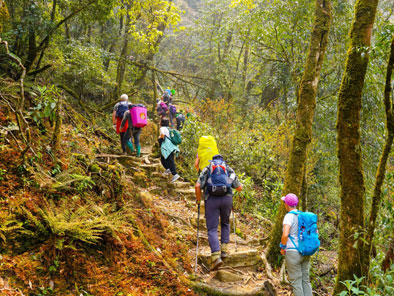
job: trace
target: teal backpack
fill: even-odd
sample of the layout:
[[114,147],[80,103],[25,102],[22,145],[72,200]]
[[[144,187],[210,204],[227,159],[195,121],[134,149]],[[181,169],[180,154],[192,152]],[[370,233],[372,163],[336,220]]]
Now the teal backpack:
[[293,244],[302,256],[307,256],[312,255],[319,249],[320,245],[320,241],[318,236],[317,225],[317,215],[313,213],[309,212],[296,211],[291,211],[288,213],[293,214],[298,216],[298,248],[296,245],[292,237],[290,235],[289,237]]
[[177,145],[181,144],[182,140],[182,139],[181,135],[179,131],[175,129],[170,129],[169,127],[170,138],[171,142],[175,145]]

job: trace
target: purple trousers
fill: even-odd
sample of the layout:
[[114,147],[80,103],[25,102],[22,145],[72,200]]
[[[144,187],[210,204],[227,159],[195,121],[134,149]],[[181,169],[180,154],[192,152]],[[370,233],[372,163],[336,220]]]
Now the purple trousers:
[[230,237],[230,218],[232,207],[232,201],[233,199],[231,195],[227,195],[221,197],[213,196],[209,196],[207,200],[205,200],[205,212],[206,224],[208,232],[208,239],[211,250],[211,253],[215,252],[220,251],[220,245],[218,235],[218,231],[219,219],[220,217],[221,229],[221,243],[229,243]]

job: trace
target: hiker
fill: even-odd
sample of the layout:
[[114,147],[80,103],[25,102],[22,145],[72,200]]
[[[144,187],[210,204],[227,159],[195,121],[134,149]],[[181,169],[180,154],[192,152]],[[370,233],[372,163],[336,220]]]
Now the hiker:
[[[233,169],[227,165],[221,155],[217,154],[213,158],[210,164],[203,169],[196,183],[195,188],[196,200],[199,205],[201,198],[201,189],[204,189],[205,213],[206,223],[208,234],[208,239],[211,251],[211,264],[210,271],[216,271],[223,263],[222,259],[228,257],[228,247],[230,236],[230,216],[233,204],[233,200],[232,187],[238,191],[242,191],[242,185],[239,181]],[[218,237],[219,216],[221,225],[221,246]]]
[[176,106],[171,103],[169,105],[169,113],[170,125],[172,129],[174,126],[174,119],[176,115]]
[[161,153],[161,162],[164,168],[166,169],[165,174],[172,174],[171,184],[173,183],[181,177],[177,174],[175,162],[175,153],[180,151],[178,147],[171,142],[170,138],[169,121],[167,118],[162,118],[160,125],[161,125],[160,130],[159,142]]
[[126,94],[122,94],[120,98],[120,102],[116,103],[114,107],[112,117],[113,127],[116,132],[116,133],[120,135],[120,138],[122,153],[126,153],[126,143],[123,139],[126,131],[128,127],[127,122],[121,129],[120,127],[124,114],[128,109],[129,102],[128,101],[128,95]]
[[297,249],[298,239],[298,216],[288,212],[297,212],[298,198],[295,194],[290,193],[280,199],[285,203],[285,207],[288,213],[285,216],[283,222],[283,231],[280,246],[281,250],[280,253],[285,256],[286,268],[287,268],[289,280],[295,296],[312,296],[312,288],[310,282],[309,274],[310,264],[309,265],[310,256],[302,256]]
[[131,135],[133,139],[135,147],[136,147],[136,156],[139,157],[141,156],[140,137],[141,131],[141,127],[137,127],[133,126],[133,124],[130,110],[135,106],[131,104],[129,104],[128,109],[124,114],[124,116],[121,122],[120,128],[123,129],[124,126],[128,126],[128,127],[125,132],[123,139],[124,144],[122,145],[126,148],[126,144],[132,153],[134,153],[134,149],[133,144],[131,141]]
[[185,121],[186,118],[185,117],[183,113],[183,110],[181,110],[177,113],[176,114],[176,123],[177,127],[176,125],[177,130],[181,130],[183,128]]
[[160,98],[161,99],[158,99],[157,105],[157,109],[156,109],[160,118],[164,118],[167,114],[168,108],[165,102]]
[[172,103],[172,94],[170,89],[169,88],[165,90],[161,98],[164,103],[166,103],[167,106]]
[[200,172],[207,166],[208,166],[214,155],[219,154],[216,142],[213,136],[202,136],[201,138],[200,136],[197,152],[195,163],[195,167],[198,172]]

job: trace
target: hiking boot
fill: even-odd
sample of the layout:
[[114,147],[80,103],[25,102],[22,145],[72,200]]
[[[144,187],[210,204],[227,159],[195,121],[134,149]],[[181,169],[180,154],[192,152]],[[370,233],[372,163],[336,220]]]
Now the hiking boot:
[[140,145],[136,145],[136,151],[137,149],[136,156],[137,157],[141,157],[141,146]]
[[133,145],[130,141],[127,141],[126,144],[129,149],[130,149],[131,153],[133,153],[135,151]]
[[213,252],[211,256],[211,262],[212,262],[210,267],[210,271],[215,271],[219,269],[219,267],[223,265],[223,262],[220,256],[219,252]]
[[172,177],[171,182],[172,183],[173,183],[181,177],[177,174],[176,174]]
[[229,252],[228,249],[228,245],[227,243],[223,243],[221,246],[221,253],[220,257],[223,259],[228,257]]

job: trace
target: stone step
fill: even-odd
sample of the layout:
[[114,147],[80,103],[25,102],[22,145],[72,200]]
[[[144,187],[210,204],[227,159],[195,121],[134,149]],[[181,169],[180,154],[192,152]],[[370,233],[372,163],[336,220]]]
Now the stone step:
[[190,182],[186,182],[178,181],[174,183],[175,188],[180,189],[193,189],[194,191],[194,188]]
[[236,273],[237,272],[232,271],[222,270],[218,270],[214,277],[217,280],[221,282],[236,282],[243,281],[244,279],[244,275]]
[[[224,259],[224,267],[240,268],[241,267],[257,267],[262,264],[262,260],[259,253],[256,249],[251,249],[246,246],[238,246],[237,252],[231,246],[229,252],[230,250],[228,257]],[[199,264],[203,264],[205,267],[209,267],[211,264],[211,255],[209,247],[204,247],[199,251],[198,260]]]
[[187,199],[192,200],[192,201],[195,200],[195,189],[191,187],[192,188],[184,189],[177,189],[177,192],[181,195]]
[[144,170],[150,173],[155,172],[159,172],[161,167],[161,165],[159,164],[140,164],[140,166],[139,167]]

